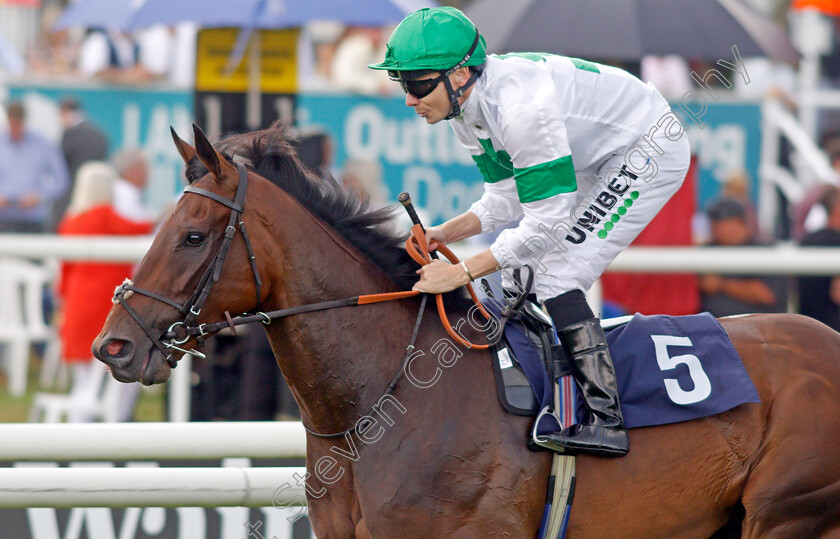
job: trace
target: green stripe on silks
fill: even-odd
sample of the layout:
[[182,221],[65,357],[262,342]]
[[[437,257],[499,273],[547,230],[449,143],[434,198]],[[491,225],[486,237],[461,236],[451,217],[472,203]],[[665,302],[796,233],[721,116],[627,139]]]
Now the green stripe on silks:
[[569,59],[577,69],[588,71],[598,74],[600,74],[600,70],[598,69],[598,65],[595,63],[577,58],[570,57]]
[[574,192],[577,187],[572,157],[569,155],[549,162],[521,169],[514,167],[516,185],[520,202],[524,203],[542,200],[563,193]]
[[473,155],[472,157],[479,169],[485,182],[488,183],[495,183],[504,179],[511,178],[514,173],[512,166],[508,168],[494,160],[487,154],[485,153],[477,156]]
[[496,151],[494,147],[491,139],[477,139],[486,153],[477,156],[473,155],[472,157],[481,172],[485,182],[490,183],[495,183],[504,179],[511,178],[514,174],[514,170],[510,156],[506,151]]

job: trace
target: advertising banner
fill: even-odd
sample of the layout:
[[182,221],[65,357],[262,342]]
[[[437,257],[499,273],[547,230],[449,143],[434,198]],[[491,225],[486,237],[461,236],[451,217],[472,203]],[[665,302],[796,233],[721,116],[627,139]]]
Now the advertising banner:
[[[317,129],[327,132],[334,142],[333,173],[340,176],[342,168],[349,160],[376,161],[382,166],[382,181],[392,202],[401,191],[409,191],[417,207],[426,212],[428,224],[437,224],[464,211],[481,196],[483,188],[481,176],[467,151],[462,148],[446,121],[430,126],[405,105],[403,97],[369,97],[303,94],[298,97],[297,121],[302,128]],[[702,117],[688,116],[678,104],[671,106],[686,126],[693,151],[698,159],[697,206],[700,210],[719,194],[721,185],[740,171],[749,179],[753,198],[757,193],[757,176],[760,148],[760,109],[759,104],[705,103]],[[682,103],[690,112],[701,109],[698,103]]]
[[[403,96],[370,97],[342,94],[275,94],[265,92],[262,96],[260,107],[265,124],[278,117],[290,117],[289,107],[294,107],[296,122],[302,134],[323,133],[329,137],[333,150],[329,170],[340,179],[343,168],[354,162],[375,162],[381,169],[381,177],[367,180],[380,183],[385,201],[395,201],[400,192],[409,191],[428,224],[437,224],[466,210],[483,193],[482,179],[468,152],[461,147],[446,121],[430,126],[405,105]],[[181,160],[171,141],[169,126],[173,126],[186,140],[191,140],[191,124],[198,109],[199,122],[208,134],[244,129],[244,121],[237,122],[230,112],[244,108],[244,95],[221,92],[199,92],[197,99],[191,92],[144,89],[54,87],[38,85],[13,85],[10,90],[11,99],[24,99],[29,109],[37,109],[38,125],[58,125],[58,103],[64,96],[72,96],[79,100],[89,117],[108,134],[112,149],[132,146],[145,148],[151,159],[149,202],[160,209],[181,189]],[[738,173],[746,174],[754,201],[757,192],[761,131],[761,113],[759,104],[715,102],[673,103],[672,108],[687,129],[693,152],[698,159],[697,206],[701,210],[720,193],[721,186]],[[54,128],[53,139],[61,134]]]
[[[237,507],[221,507],[215,508],[193,507],[166,508],[160,507],[108,508],[50,508],[0,509],[0,535],[5,538],[27,539],[307,539],[314,537],[304,508],[296,506],[259,508]],[[0,463],[0,467],[154,467],[218,467],[303,466],[303,459],[254,460],[237,458],[218,461],[115,462],[42,462]]]

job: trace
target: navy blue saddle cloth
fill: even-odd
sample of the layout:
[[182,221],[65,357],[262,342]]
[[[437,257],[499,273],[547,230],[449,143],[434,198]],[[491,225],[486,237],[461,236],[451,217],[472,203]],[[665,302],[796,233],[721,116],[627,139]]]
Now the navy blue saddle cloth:
[[[758,394],[731,341],[716,319],[707,312],[696,315],[675,317],[659,315],[651,316],[636,315],[628,322],[607,331],[607,338],[616,371],[621,407],[626,425],[631,428],[680,422],[721,413],[744,403],[760,402]],[[536,339],[525,330],[528,324],[512,319],[505,325],[504,338],[493,353],[499,398],[504,408],[513,413],[532,416],[552,401],[553,386],[546,372]],[[565,427],[579,419],[584,409],[575,390],[572,377],[567,374],[560,379],[562,410],[558,411]],[[487,306],[492,310],[492,301]]]

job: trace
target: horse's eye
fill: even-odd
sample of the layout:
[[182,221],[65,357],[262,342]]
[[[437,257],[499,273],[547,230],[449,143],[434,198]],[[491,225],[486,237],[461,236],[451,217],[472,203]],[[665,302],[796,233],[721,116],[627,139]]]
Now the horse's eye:
[[186,236],[184,242],[185,246],[192,247],[200,246],[205,240],[206,236],[200,233],[196,232],[189,232]]

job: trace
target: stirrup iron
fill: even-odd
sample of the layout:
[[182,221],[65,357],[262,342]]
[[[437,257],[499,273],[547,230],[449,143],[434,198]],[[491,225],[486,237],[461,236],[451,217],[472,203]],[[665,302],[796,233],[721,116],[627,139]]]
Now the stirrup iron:
[[531,433],[531,442],[535,445],[554,452],[562,453],[563,452],[558,450],[558,446],[546,440],[538,435],[538,428],[543,417],[550,416],[554,419],[559,427],[558,431],[564,428],[562,422],[548,404],[538,414],[534,422]]

